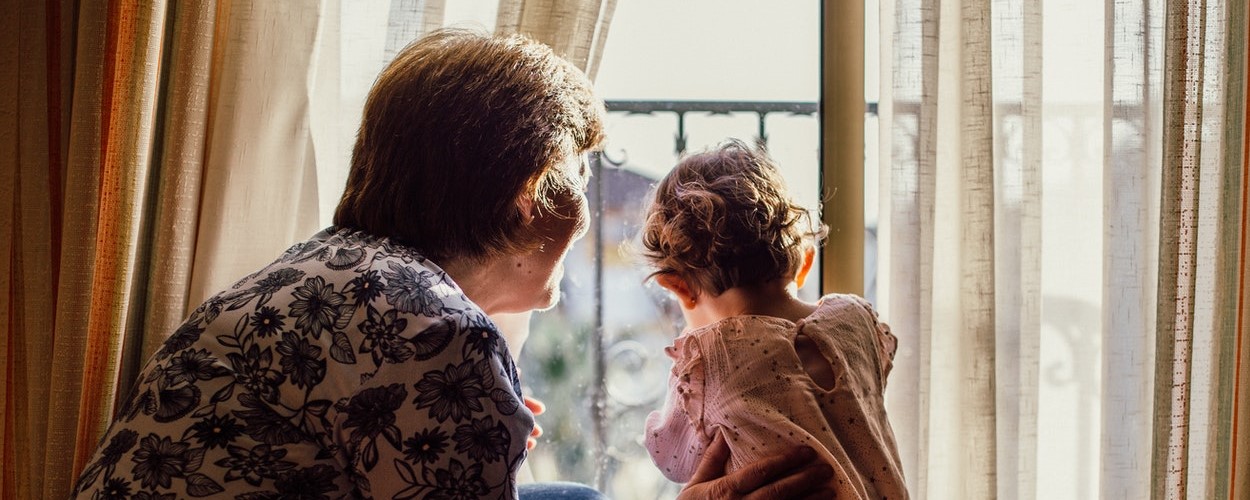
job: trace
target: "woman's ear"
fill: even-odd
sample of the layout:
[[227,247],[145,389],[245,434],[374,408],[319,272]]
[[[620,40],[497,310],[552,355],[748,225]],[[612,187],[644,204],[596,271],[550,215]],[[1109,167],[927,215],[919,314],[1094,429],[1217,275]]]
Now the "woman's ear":
[[528,194],[522,194],[517,200],[518,213],[521,215],[523,221],[527,224],[531,223],[536,218],[536,204],[532,195]]
[[673,293],[678,299],[684,309],[693,309],[697,303],[697,294],[684,279],[677,275],[672,273],[667,273],[656,275],[656,282],[662,287]]
[[804,286],[807,277],[814,263],[815,249],[809,245],[804,251],[803,261],[796,274],[794,281],[799,289]]

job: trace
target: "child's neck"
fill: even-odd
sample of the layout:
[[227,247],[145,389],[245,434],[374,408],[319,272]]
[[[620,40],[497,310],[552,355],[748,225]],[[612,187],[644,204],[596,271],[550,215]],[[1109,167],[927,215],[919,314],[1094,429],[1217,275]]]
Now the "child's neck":
[[714,297],[704,294],[698,297],[695,307],[686,311],[686,318],[690,328],[699,328],[733,316],[754,315],[776,317],[795,322],[810,315],[816,309],[816,305],[801,300],[796,297],[797,290],[792,282],[784,283],[779,280],[757,286],[731,288]]

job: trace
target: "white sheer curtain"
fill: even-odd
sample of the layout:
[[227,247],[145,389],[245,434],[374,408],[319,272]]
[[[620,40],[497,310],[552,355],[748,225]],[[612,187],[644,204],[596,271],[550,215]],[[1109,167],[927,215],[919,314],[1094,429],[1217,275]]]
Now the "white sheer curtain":
[[210,91],[209,128],[204,164],[202,199],[187,305],[192,307],[273,258],[292,243],[317,230],[316,173],[309,114],[317,84],[318,44],[326,35],[323,12],[328,2],[225,2],[219,8],[213,85]]
[[1244,215],[1239,214],[1244,176],[1245,110],[1245,4],[1236,0],[1050,0],[888,0],[882,6],[881,158],[881,200],[879,303],[901,340],[887,401],[913,495],[917,498],[1229,498],[1234,463],[1230,460],[1236,365],[1237,311],[1244,306],[1245,270],[1231,264],[1244,258]]

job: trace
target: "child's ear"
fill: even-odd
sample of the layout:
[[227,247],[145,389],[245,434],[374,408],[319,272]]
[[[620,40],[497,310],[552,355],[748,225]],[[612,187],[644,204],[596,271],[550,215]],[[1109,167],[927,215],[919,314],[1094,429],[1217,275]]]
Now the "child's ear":
[[677,297],[683,308],[688,309],[693,309],[697,302],[697,295],[687,282],[678,275],[672,273],[658,274],[655,279],[658,284],[671,292]]
[[799,267],[794,280],[798,288],[802,288],[804,285],[807,277],[814,263],[815,249],[809,246],[805,250],[802,264]]

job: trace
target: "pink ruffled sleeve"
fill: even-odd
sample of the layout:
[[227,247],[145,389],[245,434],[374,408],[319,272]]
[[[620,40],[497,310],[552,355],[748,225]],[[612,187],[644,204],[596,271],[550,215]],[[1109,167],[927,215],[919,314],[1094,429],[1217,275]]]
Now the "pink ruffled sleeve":
[[853,296],[856,302],[866,310],[876,327],[875,341],[877,354],[880,361],[880,375],[883,388],[886,384],[887,378],[892,368],[892,363],[897,351],[897,338],[892,332],[888,324],[880,320],[879,315],[871,303],[861,297]]
[[644,442],[654,463],[665,476],[672,481],[682,483],[689,481],[711,439],[707,434],[703,417],[704,395],[704,364],[697,342],[691,337],[682,336],[676,339],[673,346],[666,348],[666,354],[675,361],[669,380],[669,390],[664,408],[660,411],[652,412],[647,418]]

